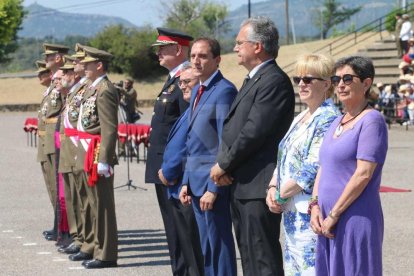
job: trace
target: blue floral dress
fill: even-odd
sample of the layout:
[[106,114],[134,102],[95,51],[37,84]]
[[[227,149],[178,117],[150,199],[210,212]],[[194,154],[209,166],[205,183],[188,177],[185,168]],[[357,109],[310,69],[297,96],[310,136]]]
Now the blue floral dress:
[[331,99],[328,99],[317,109],[307,121],[301,123],[302,118],[308,113],[308,109],[299,114],[294,120],[290,128],[280,143],[277,158],[277,166],[275,172],[279,191],[288,180],[292,180],[303,189],[301,192],[292,197],[285,203],[283,217],[285,240],[284,260],[286,276],[293,275],[315,275],[315,250],[317,237],[310,227],[310,216],[307,214],[308,202],[312,194],[313,187],[319,164],[319,150],[325,133],[331,124],[340,114],[338,110]]

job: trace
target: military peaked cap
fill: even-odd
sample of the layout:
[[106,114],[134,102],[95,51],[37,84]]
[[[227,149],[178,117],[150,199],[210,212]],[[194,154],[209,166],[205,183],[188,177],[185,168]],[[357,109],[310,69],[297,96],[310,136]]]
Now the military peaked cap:
[[166,45],[177,44],[183,46],[189,46],[191,41],[193,40],[193,37],[183,32],[176,30],[165,28],[157,28],[158,33],[159,33],[158,37],[156,41],[152,46],[161,46]]
[[83,48],[86,55],[86,56],[81,62],[81,63],[85,63],[97,61],[110,61],[113,57],[113,55],[105,51],[97,49],[92,47],[87,46],[83,46],[85,47]]
[[38,68],[36,72],[39,74],[42,73],[46,72],[50,72],[51,71],[47,68],[46,67],[46,62],[41,60],[37,60],[35,63],[37,68]]
[[73,58],[69,56],[65,56],[65,60],[66,60],[65,64],[61,67],[58,69],[63,70],[73,70],[74,68],[74,63],[73,65],[74,58]]
[[46,43],[43,43],[44,52],[43,55],[56,54],[58,53],[63,54],[67,54],[69,50],[69,47],[62,45]]
[[79,59],[83,59],[86,55],[84,51],[84,47],[86,47],[86,46],[79,44],[81,43],[76,43],[75,48],[75,54],[74,54],[70,57],[77,59],[75,58]]

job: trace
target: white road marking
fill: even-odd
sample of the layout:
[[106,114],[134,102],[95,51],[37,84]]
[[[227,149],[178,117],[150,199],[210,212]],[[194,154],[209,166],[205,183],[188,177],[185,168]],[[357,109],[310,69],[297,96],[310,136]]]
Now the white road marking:
[[15,239],[22,239],[24,237],[20,236],[16,236],[11,238]]
[[49,255],[53,253],[50,252],[37,252],[38,255]]
[[51,261],[56,262],[61,262],[66,261],[69,259],[61,258],[55,258]]
[[23,246],[33,246],[37,245],[37,243],[24,243]]
[[1,232],[6,233],[12,233],[15,231],[13,230],[4,230]]
[[69,267],[70,270],[77,270],[86,269],[82,266],[78,266],[80,267]]

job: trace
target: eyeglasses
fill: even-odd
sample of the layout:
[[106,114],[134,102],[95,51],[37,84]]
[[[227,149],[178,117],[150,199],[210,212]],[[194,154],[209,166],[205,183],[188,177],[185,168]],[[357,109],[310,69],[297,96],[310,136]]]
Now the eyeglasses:
[[245,40],[239,40],[241,41],[236,40],[235,43],[235,47],[238,47],[247,42],[251,43],[255,43],[255,41]]
[[179,86],[181,86],[185,84],[186,85],[188,85],[191,81],[195,79],[196,78],[192,78],[190,79],[180,79],[178,82]]
[[345,74],[341,77],[336,75],[331,77],[331,81],[334,86],[338,86],[341,80],[342,80],[345,85],[349,85],[353,82],[353,78],[355,77],[360,79],[362,78],[356,75],[349,74]]
[[321,81],[325,79],[314,77],[308,77],[310,76],[300,77],[296,76],[292,78],[294,83],[298,86],[301,81],[302,80],[304,84],[309,84],[314,80],[321,80]]

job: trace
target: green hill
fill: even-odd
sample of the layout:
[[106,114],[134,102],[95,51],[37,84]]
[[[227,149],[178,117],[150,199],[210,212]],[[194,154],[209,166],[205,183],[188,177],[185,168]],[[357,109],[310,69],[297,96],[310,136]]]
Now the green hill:
[[58,39],[62,39],[68,36],[77,36],[92,37],[107,26],[112,25],[121,24],[127,27],[137,27],[123,18],[117,17],[89,14],[91,15],[60,12],[56,10],[44,7],[38,4],[32,4],[26,8],[27,14],[22,25],[22,29],[18,32],[18,36],[21,37],[44,38],[46,36],[52,36]]

